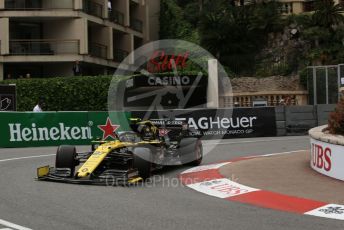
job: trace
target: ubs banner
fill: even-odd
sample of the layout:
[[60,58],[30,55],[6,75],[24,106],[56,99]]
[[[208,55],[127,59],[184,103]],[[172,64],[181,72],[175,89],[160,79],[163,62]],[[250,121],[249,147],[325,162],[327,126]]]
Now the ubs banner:
[[0,85],[0,111],[16,111],[16,86],[14,85]]
[[[152,112],[148,118],[161,118],[163,117],[168,118],[171,114],[175,114],[176,120],[182,120],[188,123],[193,136],[202,136],[206,139],[211,139],[222,138],[226,139],[233,138],[261,137],[272,136],[276,136],[276,131],[275,112],[274,107],[263,107],[259,108],[237,108],[233,109],[232,117],[224,114],[232,114],[222,109],[216,110],[216,109],[186,110],[175,110],[172,112],[166,111]],[[132,111],[132,117],[144,118],[148,112],[145,111]]]

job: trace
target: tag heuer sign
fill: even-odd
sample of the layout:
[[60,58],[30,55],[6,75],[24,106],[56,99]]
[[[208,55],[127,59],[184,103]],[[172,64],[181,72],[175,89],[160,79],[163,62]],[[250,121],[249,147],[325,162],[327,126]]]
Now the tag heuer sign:
[[16,111],[16,86],[14,85],[0,85],[0,111]]

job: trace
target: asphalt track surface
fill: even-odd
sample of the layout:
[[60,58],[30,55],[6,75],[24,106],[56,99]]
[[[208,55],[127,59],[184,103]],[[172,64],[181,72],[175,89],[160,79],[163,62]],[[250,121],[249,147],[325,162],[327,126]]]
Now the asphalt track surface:
[[[234,230],[238,229],[289,230],[301,229],[305,230],[344,229],[344,222],[309,216],[299,215],[256,207],[249,205],[229,202],[202,194],[182,186],[177,179],[178,174],[189,167],[176,167],[165,169],[156,176],[164,177],[162,182],[157,181],[143,186],[133,187],[113,187],[66,184],[34,181],[35,173],[38,166],[53,164],[54,160],[55,147],[46,148],[0,149],[0,229],[16,229],[15,226],[11,228],[6,227],[4,220],[31,229],[39,230],[58,229],[84,230],[89,229],[148,229],[152,230],[171,229],[175,230],[184,229],[219,229]],[[211,163],[243,156],[258,155],[308,149],[309,145],[308,137],[277,137],[275,138],[263,138],[223,140],[205,157],[203,163]],[[205,148],[213,148],[213,142],[204,142]],[[77,150],[84,150],[87,148],[83,146]]]

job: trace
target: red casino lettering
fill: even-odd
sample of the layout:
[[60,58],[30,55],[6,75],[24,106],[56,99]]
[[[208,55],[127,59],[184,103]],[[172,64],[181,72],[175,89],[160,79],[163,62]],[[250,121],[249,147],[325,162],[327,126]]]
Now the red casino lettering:
[[178,54],[176,55],[174,54],[170,55],[166,54],[164,50],[158,50],[153,53],[147,64],[147,70],[152,73],[155,72],[161,72],[172,71],[174,66],[173,65],[173,61],[174,63],[176,68],[184,68],[186,67],[186,63],[188,59],[190,53],[188,51],[183,54],[183,53]]

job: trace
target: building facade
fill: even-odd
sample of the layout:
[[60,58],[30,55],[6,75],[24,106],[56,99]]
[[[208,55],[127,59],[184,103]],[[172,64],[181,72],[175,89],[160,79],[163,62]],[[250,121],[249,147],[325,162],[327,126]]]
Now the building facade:
[[[288,15],[291,14],[297,14],[310,12],[314,11],[314,5],[316,1],[317,0],[276,0],[276,1],[281,3],[281,7],[280,9],[282,14]],[[250,4],[255,1],[256,2],[260,2],[267,1],[269,0],[235,0],[236,4],[236,5],[249,4]],[[335,4],[343,3],[343,0],[334,0]]]
[[18,78],[29,74],[34,77],[72,76],[74,63],[79,60],[83,75],[95,75],[112,74],[122,60],[132,51],[153,39],[158,39],[156,28],[150,28],[150,19],[157,16],[159,8],[159,0],[153,0],[22,0],[0,0],[0,79],[13,78]]
[[[284,14],[297,14],[310,12],[314,11],[315,4],[316,0],[279,0],[277,1],[281,2],[281,12]],[[342,4],[343,2],[343,0],[334,0],[334,3],[337,4]]]

